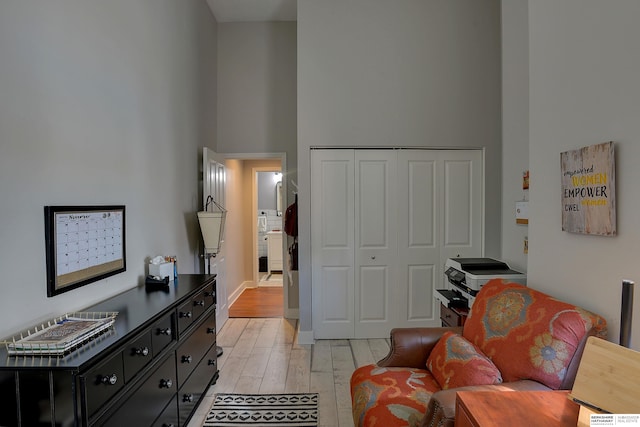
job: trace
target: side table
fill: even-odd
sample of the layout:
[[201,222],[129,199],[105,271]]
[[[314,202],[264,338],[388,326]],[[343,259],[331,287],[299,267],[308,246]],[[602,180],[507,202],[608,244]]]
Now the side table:
[[459,391],[456,397],[456,406],[455,427],[493,427],[497,425],[509,425],[510,427],[567,426],[576,427],[578,418],[579,406],[568,398],[568,391]]

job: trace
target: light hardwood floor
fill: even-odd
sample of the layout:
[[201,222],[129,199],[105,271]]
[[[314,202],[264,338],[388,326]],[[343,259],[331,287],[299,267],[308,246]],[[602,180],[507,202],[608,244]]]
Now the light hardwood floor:
[[312,345],[298,345],[296,337],[297,324],[295,320],[279,318],[234,318],[228,320],[217,337],[217,344],[225,349],[223,355],[218,359],[220,376],[216,384],[210,387],[187,427],[201,427],[212,404],[215,393],[284,393],[319,392],[319,427],[340,427],[353,426],[349,385],[350,377],[356,367],[375,362],[386,356],[389,350],[388,339],[338,340],[318,340]]

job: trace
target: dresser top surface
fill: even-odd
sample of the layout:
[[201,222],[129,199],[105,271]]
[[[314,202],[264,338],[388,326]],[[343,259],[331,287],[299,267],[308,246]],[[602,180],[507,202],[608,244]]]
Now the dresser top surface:
[[9,355],[4,344],[0,348],[0,370],[33,369],[48,369],[77,370],[94,359],[107,349],[124,342],[126,338],[130,338],[143,331],[145,326],[167,314],[170,309],[191,297],[201,288],[209,284],[215,279],[215,275],[193,274],[180,274],[177,281],[170,282],[168,288],[161,290],[147,291],[143,285],[130,289],[80,311],[93,312],[117,312],[114,325],[109,330],[67,354],[63,356],[23,356]]

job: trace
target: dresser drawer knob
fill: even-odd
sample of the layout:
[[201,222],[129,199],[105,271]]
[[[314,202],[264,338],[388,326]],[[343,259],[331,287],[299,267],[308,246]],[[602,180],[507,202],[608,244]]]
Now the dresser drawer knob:
[[193,395],[191,394],[185,394],[183,397],[183,402],[193,402]]
[[209,327],[207,329],[207,334],[215,334],[215,328]]
[[170,328],[165,328],[163,329],[158,329],[158,334],[161,335],[165,335],[170,336],[172,331],[171,330]]
[[209,359],[208,361],[208,365],[210,366],[212,365],[216,365],[216,360],[212,359]]
[[193,301],[194,306],[204,306],[204,300]]
[[118,379],[116,374],[114,373],[112,374],[103,376],[101,379],[102,384],[109,385],[114,385],[116,384]]
[[160,382],[160,388],[167,388],[167,389],[172,387],[173,383],[171,379],[162,379]]
[[192,356],[190,355],[183,355],[181,359],[182,363],[191,363],[192,361]]
[[188,311],[186,312],[180,312],[179,315],[180,318],[190,318],[192,317],[192,313]]
[[149,355],[149,348],[145,346],[145,347],[136,348],[134,351],[136,355],[139,355],[145,357]]

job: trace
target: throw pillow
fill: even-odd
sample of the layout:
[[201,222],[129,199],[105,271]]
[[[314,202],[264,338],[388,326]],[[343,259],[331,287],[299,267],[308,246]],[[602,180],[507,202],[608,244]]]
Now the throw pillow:
[[501,279],[493,279],[483,286],[477,296],[465,323],[462,335],[481,350],[500,369],[504,381],[509,382],[525,379],[534,380],[554,389],[572,386],[564,383],[571,364],[585,334],[593,333],[606,339],[606,323],[605,319],[574,305],[560,301],[550,296],[520,284],[510,283]]
[[442,389],[446,389],[472,385],[486,385],[502,383],[501,373],[488,357],[483,354],[476,346],[461,336],[447,330],[434,347],[427,360],[427,367]]

